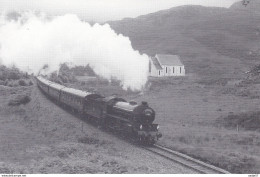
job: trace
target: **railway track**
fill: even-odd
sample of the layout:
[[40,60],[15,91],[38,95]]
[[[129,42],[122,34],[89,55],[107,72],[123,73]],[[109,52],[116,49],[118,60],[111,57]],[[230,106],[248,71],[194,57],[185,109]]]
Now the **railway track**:
[[231,174],[227,171],[208,164],[193,158],[186,155],[158,145],[155,145],[151,147],[142,147],[145,149],[164,158],[169,160],[175,163],[178,163],[182,165],[199,173],[206,174]]
[[200,161],[183,154],[172,150],[161,146],[159,145],[155,145],[151,147],[141,147],[160,156],[176,163],[178,163],[190,169],[199,173],[212,174],[229,174],[229,172],[219,168],[213,166]]

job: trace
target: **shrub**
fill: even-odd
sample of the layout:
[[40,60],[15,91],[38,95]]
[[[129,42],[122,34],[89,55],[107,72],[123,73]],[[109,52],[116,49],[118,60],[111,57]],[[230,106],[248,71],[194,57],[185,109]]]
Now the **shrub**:
[[238,125],[241,128],[248,130],[260,130],[260,112],[258,111],[254,112],[249,112],[241,113],[236,115],[232,114],[227,115],[229,116],[224,117],[220,117],[220,118],[216,120],[216,122],[221,124],[228,128],[230,127],[233,128],[237,128]]
[[18,87],[19,85],[20,84],[16,81],[13,81],[13,87]]
[[10,100],[9,101],[8,105],[11,106],[17,106],[21,104],[26,104],[30,102],[31,101],[31,97],[27,95],[17,95],[16,97]]
[[7,80],[9,79],[5,80],[4,85],[7,86],[8,86],[8,84],[9,80]]
[[26,80],[20,79],[18,83],[19,83],[20,86],[27,86],[27,83],[24,81]]
[[5,81],[0,80],[0,85],[5,85]]
[[7,78],[10,79],[16,80],[20,79],[22,74],[20,72],[17,68],[12,68],[7,74]]
[[30,85],[33,85],[33,82],[30,80],[28,84],[28,85],[32,86]]
[[11,87],[13,87],[13,82],[11,81],[7,81],[7,82],[6,86]]
[[59,77],[63,83],[68,83],[68,79],[69,80],[67,76],[65,75],[59,75]]
[[7,67],[2,65],[0,67],[0,80],[4,81],[8,79],[15,80],[16,80],[20,79],[24,77],[28,77],[28,74],[22,72],[17,68],[14,66],[10,68],[11,67]]

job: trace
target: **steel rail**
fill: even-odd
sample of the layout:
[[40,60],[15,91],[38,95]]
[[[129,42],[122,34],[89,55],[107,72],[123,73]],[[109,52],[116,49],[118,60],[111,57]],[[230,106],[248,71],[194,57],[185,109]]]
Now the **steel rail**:
[[169,160],[182,165],[199,173],[206,174],[230,174],[230,172],[206,163],[199,160],[193,158],[187,155],[181,153],[159,145],[154,144],[156,145],[154,145],[150,147],[142,147],[145,149],[151,152]]

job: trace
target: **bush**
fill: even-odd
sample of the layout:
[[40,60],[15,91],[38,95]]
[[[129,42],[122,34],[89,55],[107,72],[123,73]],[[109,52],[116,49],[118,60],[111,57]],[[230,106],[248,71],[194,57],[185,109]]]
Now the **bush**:
[[7,81],[6,84],[6,86],[11,87],[13,87],[13,82],[11,81]]
[[7,86],[8,86],[9,80],[7,80],[9,79],[5,80],[4,85]]
[[0,85],[5,85],[5,81],[0,80]]
[[20,79],[18,83],[19,83],[20,86],[27,86],[27,83],[24,81],[26,80]]
[[8,78],[10,79],[17,80],[21,78],[21,76],[19,72],[19,71],[14,70],[12,71],[8,74]]
[[8,79],[15,80],[22,79],[20,78],[25,77],[26,74],[25,74],[19,70],[19,69],[14,66],[10,68],[2,65],[0,67],[0,80],[4,81]]
[[30,102],[31,101],[31,97],[27,95],[17,95],[17,96],[9,101],[8,105],[11,106],[17,106],[21,104],[26,104]]
[[246,130],[260,130],[260,111],[255,111],[257,112],[249,112],[241,113],[236,115],[232,114],[227,115],[229,116],[224,117],[220,117],[220,118],[216,120],[216,122],[221,124],[228,128],[235,128],[238,126]]
[[30,85],[33,85],[33,82],[30,80],[28,84],[28,85],[32,86]]

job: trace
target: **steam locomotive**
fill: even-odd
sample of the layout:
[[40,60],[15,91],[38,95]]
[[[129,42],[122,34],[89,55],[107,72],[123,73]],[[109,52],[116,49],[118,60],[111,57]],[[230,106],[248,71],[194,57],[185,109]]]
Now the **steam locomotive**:
[[66,87],[47,80],[40,76],[36,77],[38,87],[42,90],[42,92],[54,101],[60,105],[72,110],[95,122],[99,125],[105,128],[109,128],[114,130],[123,132],[134,137],[141,143],[150,145],[155,143],[162,135],[159,131],[159,124],[153,124],[155,118],[155,111],[151,108],[149,106],[147,102],[143,102],[139,105],[133,101],[128,102],[124,99],[115,96],[105,97],[95,93],[86,92],[79,90],[71,88]]

